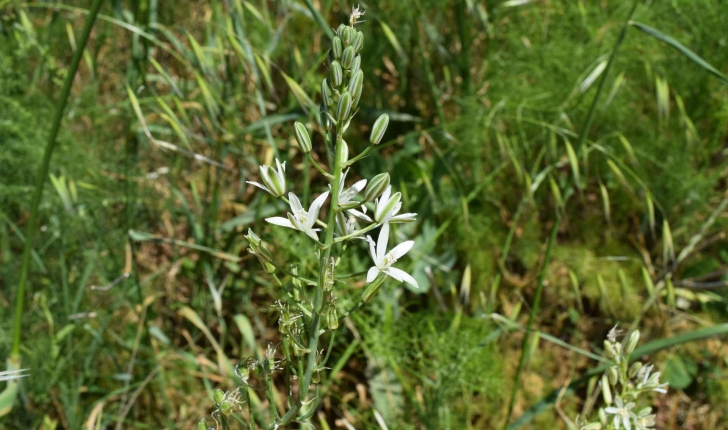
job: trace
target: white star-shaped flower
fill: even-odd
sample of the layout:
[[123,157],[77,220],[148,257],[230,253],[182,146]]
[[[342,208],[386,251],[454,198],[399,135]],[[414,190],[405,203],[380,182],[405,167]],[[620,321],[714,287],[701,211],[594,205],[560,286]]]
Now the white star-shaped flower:
[[267,222],[277,225],[298,230],[303,232],[313,239],[318,241],[317,229],[313,228],[318,218],[319,212],[324,202],[330,193],[326,191],[313,201],[308,211],[304,210],[299,199],[293,193],[289,193],[289,202],[292,213],[287,213],[287,218],[279,217],[266,218]]
[[620,430],[620,425],[623,424],[626,430],[631,430],[632,426],[631,420],[636,415],[630,410],[635,407],[635,403],[631,402],[624,404],[620,396],[616,396],[615,401],[616,407],[608,407],[603,410],[609,414],[614,414],[614,419],[613,423],[616,430]]
[[366,282],[370,283],[374,281],[380,272],[401,282],[405,282],[416,288],[419,288],[417,281],[410,275],[403,270],[391,267],[396,261],[410,251],[414,244],[414,241],[407,241],[400,244],[395,247],[390,251],[386,252],[389,234],[389,224],[384,224],[380,231],[377,243],[368,235],[367,240],[369,243],[370,253],[375,265],[368,270]]
[[375,202],[374,219],[364,213],[353,209],[349,211],[352,215],[367,222],[390,223],[402,223],[415,221],[417,214],[413,213],[398,214],[402,207],[401,198],[401,192],[391,194],[391,186],[388,186],[382,194]]
[[339,206],[343,206],[350,202],[353,197],[354,197],[366,187],[367,181],[365,178],[355,183],[350,187],[344,191],[344,186],[346,177],[350,169],[347,169],[343,174],[340,182],[338,202]]

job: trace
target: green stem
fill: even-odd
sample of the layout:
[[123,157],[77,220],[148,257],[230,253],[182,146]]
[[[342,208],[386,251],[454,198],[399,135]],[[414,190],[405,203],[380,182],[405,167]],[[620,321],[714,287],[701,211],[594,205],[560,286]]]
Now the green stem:
[[617,41],[612,52],[608,63],[599,83],[598,88],[591,105],[584,128],[581,133],[574,149],[578,157],[583,145],[590,130],[593,121],[596,108],[598,102],[608,76],[618,52],[624,40],[632,18],[639,1],[635,1],[629,14],[625,21]]
[[49,169],[51,157],[57,142],[57,138],[72,85],[75,76],[90,33],[103,0],[95,0],[92,4],[76,49],[73,54],[70,66],[64,81],[58,105],[52,121],[52,125],[41,165],[38,170],[31,208],[31,212],[26,232],[26,240],[24,245],[19,283],[16,295],[16,304],[15,308],[13,341],[11,353],[11,359],[20,361],[20,351],[23,305],[33,239],[38,221],[38,211],[44,185]]
[[366,149],[356,156],[350,159],[346,162],[345,167],[348,167],[352,165],[359,160],[365,157],[373,150],[375,145],[370,144]]
[[334,243],[336,243],[344,241],[353,238],[357,237],[365,233],[370,231],[380,225],[379,223],[374,222],[374,223],[368,226],[363,229],[356,231],[348,235],[339,237],[335,239],[334,238]]
[[538,278],[536,291],[523,340],[522,347],[522,353],[514,380],[508,411],[505,422],[504,429],[507,429],[513,410],[519,388],[521,375],[526,359],[528,345],[533,327],[535,317],[539,310],[546,271],[560,222],[560,217],[557,215],[552,228],[544,258],[543,264]]
[[315,168],[325,177],[330,180],[334,178],[331,174],[325,171],[314,159],[311,153],[312,152],[307,153],[308,158],[314,167]]

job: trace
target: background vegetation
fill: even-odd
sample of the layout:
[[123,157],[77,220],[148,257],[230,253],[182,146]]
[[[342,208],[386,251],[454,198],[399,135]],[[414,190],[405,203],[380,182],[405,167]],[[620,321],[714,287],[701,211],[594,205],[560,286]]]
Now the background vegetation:
[[[603,85],[588,138],[580,145],[591,104],[633,2],[627,0],[371,1],[365,2],[363,67],[366,78],[353,148],[364,149],[368,123],[385,111],[392,119],[382,149],[360,163],[363,176],[389,169],[407,207],[421,216],[398,232],[418,242],[407,262],[426,294],[388,282],[372,304],[351,317],[336,340],[327,396],[313,423],[322,428],[378,428],[377,415],[391,428],[503,428],[519,360],[526,358],[512,417],[519,417],[546,395],[569,384],[597,364],[577,349],[599,352],[606,333],[614,324],[640,328],[645,343],[715,326],[728,318],[726,220],[728,133],[728,80],[717,75],[728,70],[728,5],[722,0],[639,1],[633,18],[681,42],[716,68],[715,73],[631,25]],[[259,220],[283,209],[243,182],[256,179],[258,165],[278,156],[289,161],[289,177],[303,177],[304,206],[322,183],[293,143],[292,122],[297,119],[315,128],[318,94],[328,42],[321,18],[332,28],[345,20],[351,5],[335,0],[105,1],[74,82],[40,208],[40,228],[34,241],[22,328],[22,364],[30,369],[12,411],[0,420],[4,428],[189,428],[211,410],[210,390],[236,386],[222,366],[277,341],[275,301],[280,292],[246,251],[243,233],[249,226],[264,232],[282,260],[297,258],[305,247],[298,236],[266,227]],[[0,358],[9,356],[14,301],[34,181],[62,83],[89,5],[85,2],[0,2]],[[659,429],[728,429],[728,347],[719,336],[667,348],[653,355],[673,389],[655,398]],[[581,411],[595,386],[588,381],[526,424],[524,428],[562,428]],[[543,293],[534,326],[540,333],[521,345],[543,268]],[[341,284],[340,305],[346,309],[359,298],[363,283]],[[550,259],[544,258],[550,232],[558,222]],[[368,256],[362,252],[350,270],[365,270]],[[315,135],[317,158],[327,159],[320,134]]]

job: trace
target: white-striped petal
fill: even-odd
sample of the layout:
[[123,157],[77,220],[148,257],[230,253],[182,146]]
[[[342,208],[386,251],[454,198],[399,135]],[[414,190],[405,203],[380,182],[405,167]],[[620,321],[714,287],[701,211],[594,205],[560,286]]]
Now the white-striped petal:
[[300,201],[294,193],[290,192],[289,195],[289,201],[291,209],[294,214],[295,215],[304,210]]
[[388,243],[389,231],[389,224],[384,224],[381,229],[379,235],[376,248],[377,253],[376,264],[381,265],[384,259],[386,252],[386,248]]
[[272,194],[271,190],[268,189],[265,185],[252,181],[246,181],[246,183],[247,183],[262,189],[267,192]]
[[329,191],[326,191],[313,201],[311,206],[308,212],[306,223],[306,227],[309,228],[313,226],[318,217],[320,209],[327,198],[329,194]]
[[359,211],[354,209],[352,209],[348,210],[348,212],[355,217],[368,222],[372,222],[373,220],[367,215]]
[[399,259],[404,255],[411,250],[415,242],[413,241],[407,241],[398,245],[394,248],[391,251],[391,252],[395,259]]
[[403,281],[417,289],[419,288],[417,281],[410,275],[403,270],[391,267],[384,272],[390,276],[399,281]]
[[265,220],[270,223],[276,225],[295,229],[294,225],[288,219],[281,217],[272,217],[270,218],[266,218]]
[[380,271],[375,267],[371,267],[367,273],[367,275],[366,282],[369,283],[373,282],[377,277]]

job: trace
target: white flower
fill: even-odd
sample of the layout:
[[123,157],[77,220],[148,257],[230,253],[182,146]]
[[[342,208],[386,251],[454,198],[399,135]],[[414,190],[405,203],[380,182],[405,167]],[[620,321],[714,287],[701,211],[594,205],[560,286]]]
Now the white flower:
[[635,430],[652,430],[655,425],[655,415],[650,413],[652,409],[648,407],[643,409],[633,416],[635,426]]
[[417,281],[410,275],[402,270],[390,266],[393,264],[413,247],[415,241],[407,241],[400,244],[387,253],[386,251],[388,242],[389,232],[389,224],[384,224],[381,229],[376,245],[371,237],[367,236],[370,248],[370,253],[375,265],[368,270],[367,277],[367,283],[373,282],[380,273],[390,276],[401,282],[406,282],[415,288],[419,288]]
[[259,167],[260,174],[263,184],[251,181],[245,181],[248,183],[264,190],[276,197],[282,196],[285,192],[286,186],[284,173],[285,171],[285,162],[281,163],[276,159],[277,170],[272,168],[271,166],[263,165]]
[[632,426],[631,419],[636,415],[630,410],[635,407],[635,403],[630,402],[625,405],[619,395],[615,399],[616,407],[608,407],[603,410],[607,413],[615,415],[613,423],[616,430],[620,430],[620,424],[623,424],[626,430],[631,430]]
[[345,191],[344,188],[345,180],[349,170],[348,168],[343,174],[340,182],[338,202],[339,206],[342,206],[350,202],[352,198],[358,194],[362,190],[366,187],[367,181],[365,178],[357,182],[347,189]]
[[327,191],[314,200],[307,213],[303,208],[300,201],[293,193],[289,193],[289,200],[292,213],[287,213],[287,218],[279,217],[266,218],[267,222],[277,225],[298,230],[303,232],[313,239],[318,240],[317,229],[313,228],[318,217],[320,209],[330,192]]
[[[398,214],[401,209],[402,205],[400,201],[401,197],[401,192],[391,195],[391,186],[388,186],[379,198],[375,202],[374,219],[379,223],[402,223],[415,221],[417,214],[413,213]],[[356,217],[369,222],[373,222],[372,218],[365,214],[366,210],[362,205],[363,212],[351,209],[350,213]]]
[[668,387],[668,383],[659,384],[659,379],[662,373],[658,371],[651,375],[652,370],[655,366],[651,365],[643,367],[639,372],[638,375],[642,380],[637,384],[637,390],[649,390],[661,393],[667,393],[666,387]]

